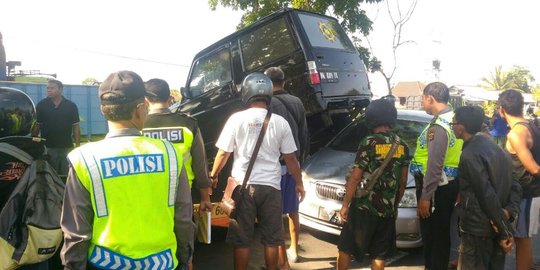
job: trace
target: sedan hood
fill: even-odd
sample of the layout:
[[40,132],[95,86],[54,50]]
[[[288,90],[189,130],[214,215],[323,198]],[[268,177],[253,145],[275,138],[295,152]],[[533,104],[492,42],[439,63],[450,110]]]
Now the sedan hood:
[[[308,178],[303,180],[316,181],[322,181],[330,183],[345,185],[346,181],[345,178],[353,164],[355,159],[356,153],[352,152],[334,150],[328,147],[324,147],[318,151],[304,164],[303,169]],[[408,175],[407,188],[414,187],[415,185],[414,178],[409,171]]]
[[355,153],[334,150],[327,147],[322,148],[307,161],[304,167],[304,171],[312,181],[325,181],[340,184],[345,184],[345,177],[352,166],[355,158]]

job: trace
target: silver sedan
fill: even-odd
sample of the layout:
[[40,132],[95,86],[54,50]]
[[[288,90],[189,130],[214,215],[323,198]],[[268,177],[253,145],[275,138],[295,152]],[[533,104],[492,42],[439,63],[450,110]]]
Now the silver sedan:
[[[369,133],[361,118],[357,118],[351,124],[346,127],[324,147],[319,150],[304,164],[302,173],[306,190],[306,196],[299,209],[301,224],[328,233],[339,235],[342,227],[338,216],[345,193],[345,176],[354,162],[356,151],[360,140]],[[409,173],[408,181],[404,196],[399,205],[398,216],[396,222],[397,248],[409,248],[422,246],[419,221],[416,215],[416,208],[417,204],[414,177]],[[409,147],[412,156],[416,147],[416,140],[427,124],[433,117],[422,111],[404,110],[398,110],[398,120],[394,130]]]

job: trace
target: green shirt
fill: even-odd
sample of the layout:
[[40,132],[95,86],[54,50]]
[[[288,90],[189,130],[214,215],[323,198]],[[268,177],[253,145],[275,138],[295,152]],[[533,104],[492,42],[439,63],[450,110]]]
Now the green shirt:
[[[410,160],[408,147],[402,140],[394,155],[375,184],[371,192],[366,196],[354,200],[354,205],[359,209],[367,210],[373,215],[387,218],[394,217],[396,198],[400,189],[402,173],[402,168],[408,166]],[[371,173],[380,167],[390,150],[395,139],[395,134],[391,132],[387,133],[379,133],[371,134],[362,139],[358,148],[354,166],[363,170],[364,173]]]

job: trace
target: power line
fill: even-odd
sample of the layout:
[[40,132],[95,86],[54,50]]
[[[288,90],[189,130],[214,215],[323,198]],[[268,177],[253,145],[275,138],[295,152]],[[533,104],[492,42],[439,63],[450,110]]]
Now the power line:
[[190,68],[190,66],[188,65],[173,63],[154,60],[128,56],[109,53],[79,48],[72,48],[75,50],[81,51],[94,54],[113,57],[126,59],[140,61],[153,63],[166,65],[182,67],[186,68]]
[[[165,65],[174,66],[186,68],[190,68],[190,65],[180,64],[174,63],[155,60],[128,56],[99,51],[82,48],[67,46],[64,44],[53,44],[46,42],[42,40],[38,40],[25,37],[21,38],[16,36],[9,37],[13,39],[18,39],[22,41],[30,42],[34,44],[41,44],[53,47],[63,47],[67,49],[71,49],[77,51],[106,56],[119,58],[144,62],[160,64]],[[5,36],[3,40],[6,40]]]

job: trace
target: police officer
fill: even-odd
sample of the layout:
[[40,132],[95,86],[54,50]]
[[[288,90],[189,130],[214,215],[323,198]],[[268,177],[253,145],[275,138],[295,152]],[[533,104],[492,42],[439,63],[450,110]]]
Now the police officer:
[[426,269],[447,269],[449,260],[450,240],[450,220],[458,192],[458,181],[455,180],[463,141],[456,138],[450,125],[454,114],[448,103],[449,99],[449,88],[441,82],[434,82],[427,85],[423,91],[422,103],[425,111],[434,117],[418,138],[416,151],[410,166],[411,173],[415,176],[418,202],[417,214],[420,218],[421,230],[424,246],[425,265]]
[[209,196],[209,188],[211,188],[211,182],[208,173],[208,166],[203,139],[196,120],[193,118],[179,112],[174,113],[169,110],[169,106],[172,100],[168,83],[161,79],[151,79],[145,83],[146,91],[146,98],[149,103],[149,113],[144,124],[143,135],[148,137],[168,140],[180,150],[184,157],[184,162],[190,186],[194,183],[196,188],[199,189],[201,198],[199,211],[210,211],[212,207]]
[[65,242],[61,253],[65,269],[86,269],[88,263],[93,267],[101,269],[119,269],[123,267],[130,269],[185,269],[193,249],[194,225],[192,221],[192,202],[186,172],[183,165],[182,154],[169,142],[142,136],[140,132],[147,114],[148,105],[145,99],[145,86],[140,76],[130,71],[119,71],[111,74],[102,84],[99,89],[102,113],[108,121],[109,131],[104,140],[87,144],[72,151],[68,156],[71,167],[68,175],[61,221]]

